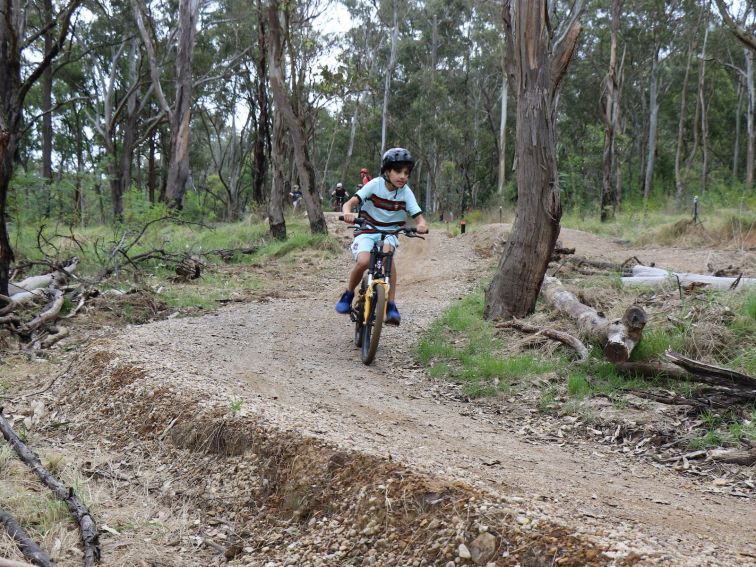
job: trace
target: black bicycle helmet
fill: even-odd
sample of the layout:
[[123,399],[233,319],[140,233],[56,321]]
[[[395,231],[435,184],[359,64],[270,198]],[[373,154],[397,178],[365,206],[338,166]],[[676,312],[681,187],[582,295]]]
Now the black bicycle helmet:
[[411,173],[414,166],[414,159],[407,149],[397,147],[389,149],[385,152],[382,158],[381,169],[381,174],[385,173],[386,170],[395,165],[408,165]]

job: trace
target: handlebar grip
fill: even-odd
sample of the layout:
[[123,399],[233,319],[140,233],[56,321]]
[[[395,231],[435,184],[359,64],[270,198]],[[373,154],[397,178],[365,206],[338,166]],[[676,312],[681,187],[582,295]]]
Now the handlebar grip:
[[338,220],[343,221],[344,221],[344,217],[343,215],[339,215]]

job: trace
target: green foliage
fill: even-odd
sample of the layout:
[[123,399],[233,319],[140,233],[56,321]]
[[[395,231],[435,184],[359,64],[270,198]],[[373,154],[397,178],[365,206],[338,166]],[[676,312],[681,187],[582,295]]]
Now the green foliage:
[[668,349],[678,352],[686,350],[683,348],[684,342],[681,332],[672,329],[656,327],[644,330],[641,340],[632,351],[630,361],[636,361],[649,360],[662,357]]
[[443,378],[463,385],[464,392],[471,397],[489,396],[501,391],[507,391],[517,379],[529,378],[551,371],[554,367],[533,355],[506,357],[502,354],[503,346],[492,325],[483,319],[483,292],[478,292],[452,305],[431,327],[421,340],[417,348],[417,358],[422,365],[430,365],[430,375],[436,378]]
[[706,411],[699,416],[704,431],[701,435],[690,440],[690,447],[694,449],[706,449],[725,446],[735,446],[742,442],[753,443],[756,439],[756,407],[742,417],[728,413],[722,414]]

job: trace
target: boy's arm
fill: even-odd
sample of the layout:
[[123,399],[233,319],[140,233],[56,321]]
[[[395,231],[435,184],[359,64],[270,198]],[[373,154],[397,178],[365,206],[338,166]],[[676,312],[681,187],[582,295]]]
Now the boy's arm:
[[350,223],[354,222],[357,217],[357,215],[352,212],[353,207],[357,207],[360,203],[360,199],[356,194],[343,204],[342,208],[342,212],[345,222]]
[[429,233],[427,226],[426,221],[422,213],[414,217],[417,230],[418,233],[423,234]]

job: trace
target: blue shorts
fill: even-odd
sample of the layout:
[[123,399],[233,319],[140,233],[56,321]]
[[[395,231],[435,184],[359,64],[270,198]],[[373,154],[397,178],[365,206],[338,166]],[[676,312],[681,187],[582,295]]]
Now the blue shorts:
[[[357,235],[352,243],[351,248],[353,259],[357,259],[358,254],[362,252],[369,252],[372,250],[374,243],[381,239],[382,234],[372,233],[371,233]],[[385,236],[384,243],[390,245],[395,249],[399,248],[399,244],[397,236],[393,235]]]

